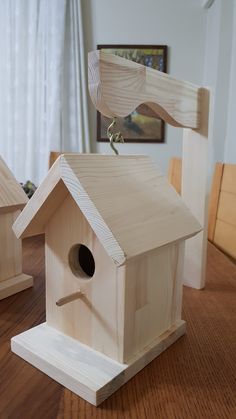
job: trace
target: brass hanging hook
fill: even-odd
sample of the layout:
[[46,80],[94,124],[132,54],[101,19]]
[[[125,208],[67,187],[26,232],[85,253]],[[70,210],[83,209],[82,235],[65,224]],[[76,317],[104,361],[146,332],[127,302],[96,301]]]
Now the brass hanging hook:
[[116,117],[114,117],[112,123],[108,126],[107,131],[107,136],[110,142],[110,145],[112,149],[115,153],[117,155],[119,154],[117,149],[115,148],[114,143],[124,143],[124,139],[121,133],[122,132],[112,133],[112,129],[116,124]]

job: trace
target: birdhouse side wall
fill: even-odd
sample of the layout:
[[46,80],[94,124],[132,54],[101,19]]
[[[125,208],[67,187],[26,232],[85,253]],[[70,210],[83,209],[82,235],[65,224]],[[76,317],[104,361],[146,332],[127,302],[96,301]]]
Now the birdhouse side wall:
[[0,241],[1,245],[0,260],[0,281],[6,280],[16,276],[22,273],[22,244],[20,239],[17,239],[12,229],[12,225],[18,216],[20,212],[20,210],[10,212],[6,213],[0,213]]
[[182,277],[184,246],[184,242],[177,244],[172,244],[149,252],[126,263],[125,291],[124,354],[124,362],[126,362],[165,332],[181,318],[182,294]]
[[[68,194],[66,198],[51,218],[46,227],[46,317],[48,325],[106,355],[118,361],[122,360],[123,352],[123,345],[124,281],[124,268],[117,268],[102,246],[89,224],[72,197]],[[88,279],[75,275],[70,268],[69,257],[70,249],[77,244],[84,244],[91,252],[95,262],[95,271],[93,277]],[[76,299],[61,306],[57,306],[56,302],[79,291],[83,293],[81,297]]]

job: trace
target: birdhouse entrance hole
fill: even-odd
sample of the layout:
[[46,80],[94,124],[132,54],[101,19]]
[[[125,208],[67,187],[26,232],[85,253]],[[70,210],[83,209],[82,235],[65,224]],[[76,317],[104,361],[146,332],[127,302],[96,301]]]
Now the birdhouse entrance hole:
[[87,280],[93,277],[95,270],[95,263],[94,258],[89,248],[82,244],[76,244],[71,247],[68,258],[70,268],[73,274],[79,278]]

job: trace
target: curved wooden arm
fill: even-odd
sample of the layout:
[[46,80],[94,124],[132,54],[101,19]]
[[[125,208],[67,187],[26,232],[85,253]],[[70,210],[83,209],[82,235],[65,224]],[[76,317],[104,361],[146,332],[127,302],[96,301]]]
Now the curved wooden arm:
[[88,57],[89,77],[89,89],[91,98],[95,107],[104,115],[108,117],[123,117],[128,115],[140,105],[145,103],[166,122],[174,126],[180,127],[199,128],[200,122],[200,88],[190,83],[178,80],[164,73],[112,54],[105,53],[101,51],[94,51],[89,53]]

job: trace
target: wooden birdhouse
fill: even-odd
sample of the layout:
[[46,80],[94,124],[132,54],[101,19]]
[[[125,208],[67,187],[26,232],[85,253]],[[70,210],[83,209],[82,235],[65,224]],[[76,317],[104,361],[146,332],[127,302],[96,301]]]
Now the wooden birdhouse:
[[12,228],[14,222],[28,201],[27,196],[1,157],[0,158],[0,241],[1,245],[0,260],[0,300],[25,289],[33,285],[33,280],[31,276],[22,273],[22,245],[21,240],[16,238]]
[[90,402],[96,405],[100,403],[183,334],[185,330],[185,322],[181,320],[182,282],[182,265],[185,240],[200,231],[201,227],[179,196],[147,156],[122,156],[70,154],[59,157],[50,170],[46,178],[15,222],[14,230],[18,238],[45,232],[46,250],[46,322],[12,339],[12,350],[23,358]]

